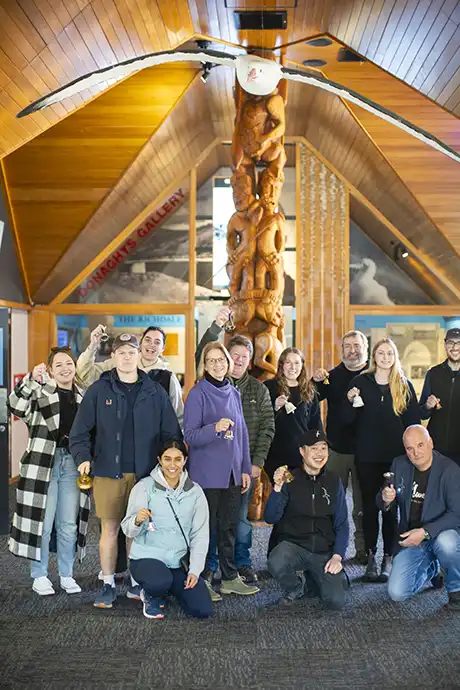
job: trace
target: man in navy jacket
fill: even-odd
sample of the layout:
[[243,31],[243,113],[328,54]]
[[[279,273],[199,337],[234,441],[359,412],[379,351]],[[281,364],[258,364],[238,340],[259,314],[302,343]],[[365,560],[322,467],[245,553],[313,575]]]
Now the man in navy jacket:
[[402,601],[416,593],[427,583],[431,581],[435,587],[440,583],[439,572],[443,569],[450,608],[460,610],[460,468],[448,458],[433,450],[433,442],[427,430],[422,425],[414,425],[407,428],[403,437],[406,454],[395,459],[391,468],[392,475],[377,497],[377,504],[381,510],[399,510],[399,544],[388,583],[389,596],[395,601]]
[[[338,609],[343,607],[345,598],[342,563],[348,543],[349,533],[348,519],[344,488],[339,477],[325,469],[329,450],[326,436],[322,430],[309,430],[303,436],[299,450],[303,461],[301,468],[293,470],[291,482],[285,467],[279,467],[274,474],[274,488],[266,504],[264,518],[267,523],[275,525],[271,543],[275,544],[268,557],[268,570],[287,593],[281,601],[282,605],[290,605],[305,594],[305,577],[307,578],[309,595],[318,593],[322,602],[327,608]],[[298,572],[304,571],[305,576],[299,577]]]
[[[117,540],[121,521],[125,514],[130,492],[136,481],[149,475],[157,461],[158,449],[163,442],[170,439],[182,440],[182,433],[175,413],[168,396],[162,387],[138,368],[139,358],[139,343],[136,337],[130,334],[120,334],[114,341],[111,353],[116,367],[102,374],[101,378],[89,387],[79,407],[70,435],[70,450],[81,474],[89,474],[90,470],[94,476],[93,491],[97,516],[101,519],[100,558],[104,585],[101,596],[97,598],[94,605],[101,608],[111,608],[116,598],[114,576],[117,554]],[[127,595],[139,599],[138,585],[134,581]]]

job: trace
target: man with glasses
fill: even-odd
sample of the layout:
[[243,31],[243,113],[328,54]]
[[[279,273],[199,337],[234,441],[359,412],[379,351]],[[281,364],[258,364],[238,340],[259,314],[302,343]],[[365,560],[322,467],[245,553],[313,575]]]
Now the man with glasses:
[[445,347],[447,359],[427,372],[420,400],[422,419],[429,419],[428,430],[433,440],[435,449],[460,465],[460,378],[459,374],[460,368],[460,328],[452,328],[447,331],[445,338]]

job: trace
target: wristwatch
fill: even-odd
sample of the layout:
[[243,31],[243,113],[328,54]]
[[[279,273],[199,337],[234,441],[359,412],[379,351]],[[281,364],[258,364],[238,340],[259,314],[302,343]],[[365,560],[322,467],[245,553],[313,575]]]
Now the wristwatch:
[[428,540],[431,539],[431,536],[429,532],[425,529],[424,530],[424,540]]

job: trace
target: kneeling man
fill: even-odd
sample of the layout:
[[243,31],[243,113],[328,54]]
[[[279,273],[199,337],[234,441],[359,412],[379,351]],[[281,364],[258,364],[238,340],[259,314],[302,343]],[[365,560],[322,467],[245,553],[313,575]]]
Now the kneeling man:
[[460,468],[450,459],[433,450],[433,442],[427,430],[422,425],[413,425],[406,429],[403,438],[406,454],[393,460],[391,485],[384,487],[376,498],[379,509],[388,510],[399,508],[399,550],[393,561],[393,565],[388,584],[389,597],[395,601],[403,601],[419,591],[430,580],[435,588],[442,584],[439,574],[441,568],[445,574],[445,584],[448,594],[450,608],[460,610]]
[[310,430],[305,433],[300,450],[303,460],[302,468],[294,470],[291,476],[283,466],[274,472],[274,487],[265,507],[264,520],[275,527],[271,543],[276,544],[269,553],[268,570],[284,589],[287,595],[280,602],[288,606],[304,595],[305,579],[308,583],[308,593],[312,594],[310,587],[319,594],[321,601],[327,608],[338,609],[343,608],[345,597],[344,574],[342,570],[342,561],[348,544],[349,528],[345,494],[341,480],[325,468],[329,450],[326,435],[322,431]]

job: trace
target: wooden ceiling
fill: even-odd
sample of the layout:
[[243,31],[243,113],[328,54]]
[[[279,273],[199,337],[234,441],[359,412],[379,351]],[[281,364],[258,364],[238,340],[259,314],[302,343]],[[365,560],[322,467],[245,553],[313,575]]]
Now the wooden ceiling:
[[[171,49],[201,37],[212,37],[216,49],[220,41],[269,48],[286,46],[279,51],[296,64],[312,58],[324,60],[323,73],[388,107],[430,131],[460,151],[460,2],[456,0],[262,0],[0,0],[0,148],[33,300],[47,302],[99,252],[188,171],[198,156],[218,139],[230,139],[233,123],[233,72],[223,67],[212,71],[206,85],[193,78],[197,70],[187,65],[144,71],[100,95],[111,84],[105,84],[27,118],[14,119],[17,111],[39,96],[87,72],[145,53]],[[390,222],[432,259],[455,285],[460,285],[460,166],[402,132],[354,106],[344,105],[338,98],[309,87],[290,84],[287,126],[289,136],[304,136]],[[284,31],[236,31],[232,9],[288,9],[288,28]],[[336,55],[343,43],[367,58],[368,62],[339,63]],[[321,33],[334,36],[331,47],[315,48],[305,42]]]
[[56,263],[80,232],[139,152],[195,77],[196,69],[184,66],[158,67],[143,71],[117,86],[8,156],[4,165],[16,226],[20,239],[30,290],[34,294]]

